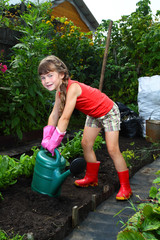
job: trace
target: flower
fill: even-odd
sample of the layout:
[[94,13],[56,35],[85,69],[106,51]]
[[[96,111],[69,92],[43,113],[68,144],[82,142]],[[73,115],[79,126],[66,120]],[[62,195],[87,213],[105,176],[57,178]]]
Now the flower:
[[52,22],[55,18],[52,14],[51,19]]
[[80,37],[83,37],[84,35],[85,34],[81,32],[80,35]]
[[0,63],[0,69],[4,74],[6,72],[7,68],[7,66],[6,65],[2,65],[2,63]]
[[6,72],[7,68],[7,65],[3,65],[3,69],[2,70],[1,68],[2,72]]
[[91,46],[95,45],[94,44],[92,41],[88,44]]
[[69,24],[69,21],[65,21],[64,24],[67,25]]

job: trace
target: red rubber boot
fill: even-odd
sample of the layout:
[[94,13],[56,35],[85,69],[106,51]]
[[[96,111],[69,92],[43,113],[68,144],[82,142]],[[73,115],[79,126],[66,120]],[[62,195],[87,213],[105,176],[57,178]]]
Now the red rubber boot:
[[118,171],[118,175],[120,183],[120,189],[117,195],[116,194],[116,199],[119,200],[125,200],[129,199],[132,194],[132,191],[130,187],[129,178],[129,170],[125,170],[127,171],[119,172]]
[[96,186],[98,185],[98,173],[100,164],[101,163],[97,161],[96,163],[92,163],[88,162],[87,164],[85,177],[83,179],[77,180],[73,183],[77,186],[80,187]]

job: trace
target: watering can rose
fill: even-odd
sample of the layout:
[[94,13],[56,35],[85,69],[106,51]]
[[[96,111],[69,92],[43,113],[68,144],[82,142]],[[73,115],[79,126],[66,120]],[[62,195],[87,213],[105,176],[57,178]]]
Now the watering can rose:
[[7,68],[7,66],[6,65],[2,65],[2,63],[0,63],[0,69],[4,74],[6,72]]

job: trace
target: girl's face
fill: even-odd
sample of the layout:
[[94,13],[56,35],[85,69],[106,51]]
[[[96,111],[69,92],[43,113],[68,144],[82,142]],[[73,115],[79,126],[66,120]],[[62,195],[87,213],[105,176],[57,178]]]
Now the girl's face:
[[59,73],[55,71],[51,72],[50,72],[46,74],[44,74],[40,76],[42,84],[46,89],[50,91],[57,90],[58,90],[62,82],[62,80],[64,76],[64,74],[63,73]]

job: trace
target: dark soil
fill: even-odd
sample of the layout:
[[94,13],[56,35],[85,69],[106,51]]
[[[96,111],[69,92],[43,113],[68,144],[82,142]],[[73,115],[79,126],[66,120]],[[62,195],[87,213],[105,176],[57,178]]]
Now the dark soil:
[[[5,190],[1,191],[4,198],[4,200],[0,202],[0,229],[2,229],[9,235],[15,234],[19,233],[21,235],[29,233],[33,234],[35,240],[46,240],[63,239],[72,229],[72,209],[75,205],[79,207],[79,221],[83,220],[92,209],[92,195],[96,193],[96,203],[99,204],[111,195],[115,191],[117,191],[119,186],[117,174],[112,161],[108,155],[105,144],[103,145],[101,150],[96,151],[97,158],[101,163],[99,173],[99,185],[96,187],[82,188],[78,188],[73,185],[75,179],[83,177],[85,173],[83,173],[76,177],[68,176],[62,186],[61,193],[58,198],[54,198],[31,191],[31,184],[32,178],[21,178],[15,185],[11,186]],[[151,144],[141,137],[133,138],[127,138],[120,135],[120,147],[121,151],[130,150],[136,150],[139,157],[131,160],[130,173],[131,176],[143,166],[153,161],[152,155],[149,151],[141,152],[145,148],[150,148]],[[143,153],[147,153],[145,157]]]

